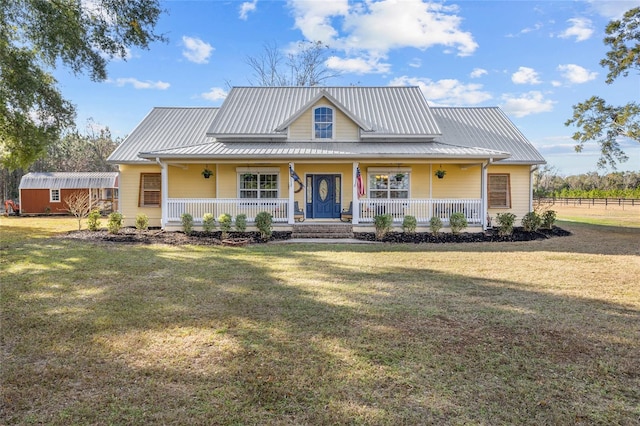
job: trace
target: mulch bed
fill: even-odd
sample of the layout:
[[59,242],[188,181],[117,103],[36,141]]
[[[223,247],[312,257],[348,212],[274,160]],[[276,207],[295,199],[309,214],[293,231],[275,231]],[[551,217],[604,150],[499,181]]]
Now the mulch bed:
[[[197,245],[215,245],[238,246],[265,243],[258,232],[231,232],[226,240],[221,240],[221,232],[194,232],[189,236],[181,232],[168,232],[158,229],[152,229],[145,231],[139,231],[134,228],[122,228],[118,234],[110,234],[107,230],[91,231],[86,230],[78,231],[72,231],[62,236],[64,238],[103,242],[144,244],[157,244],[180,245],[188,244]],[[434,236],[430,233],[419,233],[411,234],[392,232],[386,235],[381,241],[387,243],[458,243],[481,242],[506,242],[538,240],[571,235],[571,233],[558,227],[554,227],[550,230],[540,230],[536,232],[526,232],[521,228],[515,228],[513,234],[509,236],[500,236],[497,229],[491,229],[484,232],[452,234],[448,233],[440,233]],[[292,232],[288,231],[274,231],[269,241],[278,241],[291,239]],[[367,241],[377,241],[374,233],[354,233],[356,239]]]

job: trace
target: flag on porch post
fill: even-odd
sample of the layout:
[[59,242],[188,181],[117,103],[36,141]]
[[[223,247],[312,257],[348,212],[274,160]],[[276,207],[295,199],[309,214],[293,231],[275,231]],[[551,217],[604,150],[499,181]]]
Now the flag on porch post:
[[290,173],[291,178],[296,182],[299,184],[299,188],[296,190],[294,191],[297,193],[301,191],[304,187],[303,181],[301,179],[295,171],[291,165],[289,165]]
[[358,165],[356,172],[356,181],[358,198],[360,198],[365,195],[365,192],[363,180],[359,166]]

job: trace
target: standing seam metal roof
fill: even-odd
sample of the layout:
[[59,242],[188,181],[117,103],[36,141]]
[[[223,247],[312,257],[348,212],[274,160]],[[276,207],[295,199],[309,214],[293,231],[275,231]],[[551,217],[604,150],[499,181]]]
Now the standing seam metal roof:
[[73,189],[96,188],[115,188],[119,186],[117,182],[118,176],[118,172],[63,172],[33,173],[25,174],[21,179],[19,189]]
[[233,87],[208,130],[208,135],[219,138],[243,135],[282,135],[276,129],[291,118],[322,92],[326,92],[372,130],[370,135],[413,136],[433,137],[440,134],[440,129],[429,108],[427,103],[418,87]]

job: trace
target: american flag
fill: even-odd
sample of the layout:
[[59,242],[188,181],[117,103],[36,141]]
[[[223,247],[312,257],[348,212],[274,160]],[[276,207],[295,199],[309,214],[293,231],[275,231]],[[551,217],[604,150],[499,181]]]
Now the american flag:
[[356,180],[357,189],[358,197],[359,198],[365,195],[365,192],[363,180],[359,167],[357,167]]

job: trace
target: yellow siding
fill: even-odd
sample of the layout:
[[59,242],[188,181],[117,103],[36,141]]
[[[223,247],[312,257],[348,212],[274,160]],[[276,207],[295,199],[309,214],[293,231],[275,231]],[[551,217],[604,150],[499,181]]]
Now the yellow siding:
[[149,226],[156,227],[161,226],[161,207],[148,207],[142,208],[138,206],[139,200],[140,177],[141,173],[161,173],[160,167],[156,165],[146,165],[142,166],[134,165],[119,165],[120,176],[119,181],[119,209],[124,217],[123,226],[135,226],[135,219],[138,214],[146,214],[149,219]]
[[304,141],[313,140],[313,111],[316,106],[327,106],[332,107],[335,115],[334,120],[334,136],[333,140],[348,141],[354,141],[359,139],[359,127],[348,117],[332,104],[325,99],[321,99],[306,111],[296,120],[292,123],[289,129],[289,139],[292,140]]
[[[430,176],[432,179],[432,190],[433,198],[445,199],[452,198],[481,198],[481,169],[480,165],[466,165],[462,166],[458,164],[433,164]],[[439,169],[446,170],[446,174],[441,180],[433,174]]]
[[[168,172],[169,198],[215,198],[216,192],[215,193],[216,184],[215,167],[211,165],[195,164],[186,164],[179,166],[173,166],[169,165],[167,168]],[[209,179],[205,179],[202,173],[205,167],[215,172]]]
[[510,176],[510,185],[511,209],[489,209],[489,215],[495,219],[496,213],[503,213],[510,212],[516,214],[516,225],[520,226],[520,221],[525,214],[529,212],[529,202],[532,190],[530,186],[530,166],[526,165],[522,166],[499,166],[495,165],[488,168],[488,173],[508,173]]

